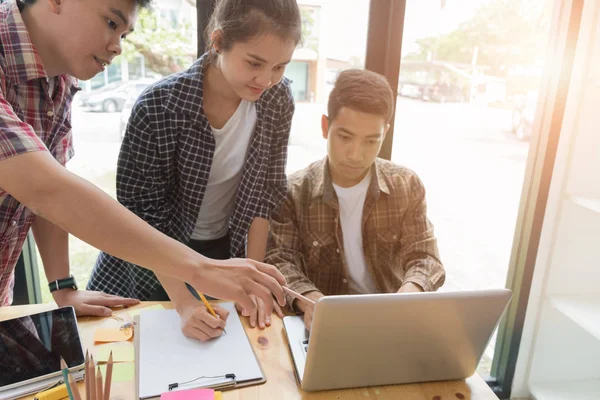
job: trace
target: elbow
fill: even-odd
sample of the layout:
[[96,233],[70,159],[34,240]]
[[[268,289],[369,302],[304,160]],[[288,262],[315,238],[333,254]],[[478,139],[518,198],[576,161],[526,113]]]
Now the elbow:
[[19,155],[10,159],[3,164],[0,170],[0,180],[3,189],[19,202],[37,215],[53,209],[61,197],[73,192],[69,178],[71,174],[62,166],[46,151],[36,151]]

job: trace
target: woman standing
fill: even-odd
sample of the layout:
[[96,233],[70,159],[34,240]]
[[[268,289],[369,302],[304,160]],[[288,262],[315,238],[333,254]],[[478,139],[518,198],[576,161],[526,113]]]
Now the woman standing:
[[[261,262],[264,258],[271,211],[280,205],[286,194],[285,169],[288,143],[294,107],[289,80],[282,76],[301,37],[301,19],[296,0],[220,0],[216,6],[207,31],[209,46],[206,53],[187,70],[159,81],[144,92],[133,109],[122,145],[117,169],[117,197],[120,202],[154,227],[215,261],[244,256]],[[182,281],[154,273],[101,252],[87,288],[147,300],[172,300],[182,319],[182,330],[187,336],[205,340],[221,335],[227,315],[226,309],[214,307],[220,318],[213,318]],[[251,316],[251,325],[270,325],[270,315],[266,315],[261,298],[254,297],[258,311]]]

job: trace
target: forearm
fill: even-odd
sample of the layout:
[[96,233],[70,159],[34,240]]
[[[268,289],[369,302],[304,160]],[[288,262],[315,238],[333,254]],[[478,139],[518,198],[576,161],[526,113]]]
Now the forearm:
[[[310,305],[305,303],[304,301],[299,301],[298,299],[294,299],[292,303],[292,309],[296,308],[300,311],[304,313]],[[324,297],[323,293],[317,290],[306,293],[303,294],[303,295],[316,303],[321,297]]]
[[20,155],[1,162],[0,171],[0,181],[5,190],[31,210],[57,226],[99,249],[122,259],[167,275],[188,281],[194,281],[194,267],[202,264],[205,258],[178,242],[157,231],[95,186],[71,173],[61,166],[46,152],[36,152]]
[[266,249],[269,230],[269,221],[263,218],[256,217],[251,224],[248,234],[247,257],[261,262],[264,261]]
[[40,216],[36,216],[33,221],[32,228],[33,234],[44,266],[45,272],[48,282],[52,282],[56,280],[65,278],[69,276],[68,233]]
[[193,296],[184,282],[176,278],[161,274],[156,274],[157,277],[171,300],[174,304],[179,313],[184,308],[191,304],[197,304],[198,300]]

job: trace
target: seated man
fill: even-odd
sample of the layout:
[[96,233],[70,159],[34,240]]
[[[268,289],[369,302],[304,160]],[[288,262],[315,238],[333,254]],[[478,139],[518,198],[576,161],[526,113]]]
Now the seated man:
[[[373,72],[362,70],[348,70],[341,73],[329,97],[327,116],[322,116],[322,133],[327,142],[328,156],[289,176],[288,194],[281,208],[272,216],[271,233],[265,262],[277,266],[285,276],[291,289],[315,301],[325,295],[434,291],[444,283],[445,273],[440,261],[433,229],[426,215],[425,191],[422,183],[413,171],[377,157],[393,116],[393,93],[385,78]],[[313,311],[312,307],[289,297],[288,304],[304,313],[305,326],[310,329]]]

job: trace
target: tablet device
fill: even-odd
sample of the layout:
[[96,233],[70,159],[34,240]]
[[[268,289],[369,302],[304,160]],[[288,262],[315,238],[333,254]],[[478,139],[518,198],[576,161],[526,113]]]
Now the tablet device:
[[73,307],[64,307],[57,309],[8,320],[0,321],[0,352],[2,360],[0,364],[0,392],[32,383],[55,377],[59,380],[61,375],[60,364],[60,357],[64,359],[71,371],[77,371],[82,369],[85,362],[78,329],[76,316]]

